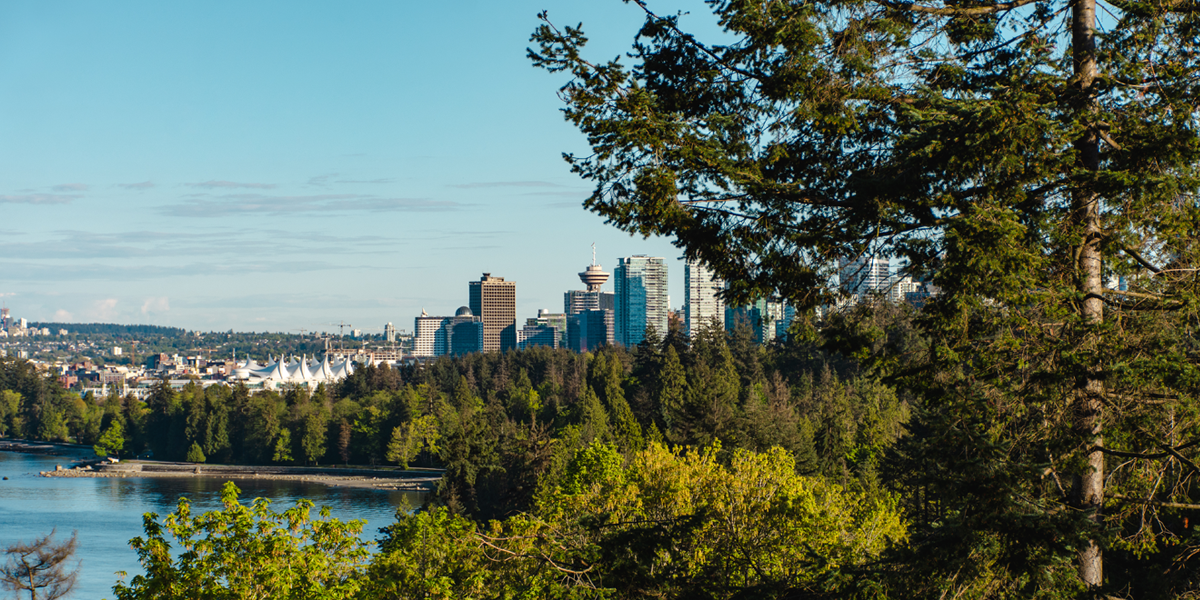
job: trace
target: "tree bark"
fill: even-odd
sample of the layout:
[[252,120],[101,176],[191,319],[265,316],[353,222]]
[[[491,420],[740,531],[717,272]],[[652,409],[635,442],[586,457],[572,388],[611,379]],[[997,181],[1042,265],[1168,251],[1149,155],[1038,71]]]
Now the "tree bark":
[[[1102,403],[1103,385],[1097,365],[1093,365],[1077,380],[1074,395],[1075,432],[1087,455],[1087,463],[1074,478],[1073,501],[1076,509],[1084,511],[1093,522],[1098,522],[1103,503],[1104,458],[1100,449],[1103,444]],[[1097,108],[1095,85],[1097,70],[1095,38],[1095,0],[1073,0],[1072,23],[1072,47],[1077,115],[1087,124],[1087,128],[1075,144],[1079,165],[1087,171],[1096,172],[1099,168],[1099,136],[1096,128]],[[1099,246],[1101,231],[1097,197],[1088,182],[1075,185],[1072,194],[1072,224],[1080,238],[1075,268],[1078,290],[1082,299],[1080,307],[1082,320],[1087,327],[1099,325],[1103,319],[1103,305],[1102,258]],[[1088,588],[1095,588],[1103,584],[1102,551],[1094,535],[1078,551],[1078,574]],[[1088,345],[1095,344],[1095,338],[1087,331]]]

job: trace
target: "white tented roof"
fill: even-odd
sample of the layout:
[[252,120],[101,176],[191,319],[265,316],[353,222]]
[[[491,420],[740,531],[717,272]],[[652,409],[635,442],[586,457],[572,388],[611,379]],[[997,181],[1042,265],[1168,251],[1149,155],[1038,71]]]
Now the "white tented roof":
[[326,354],[321,361],[309,360],[308,356],[286,358],[281,356],[277,359],[272,358],[267,365],[261,366],[249,359],[245,365],[235,370],[235,378],[259,381],[266,383],[273,382],[282,384],[291,383],[333,383],[353,373],[352,362],[346,358],[334,364],[330,356]]

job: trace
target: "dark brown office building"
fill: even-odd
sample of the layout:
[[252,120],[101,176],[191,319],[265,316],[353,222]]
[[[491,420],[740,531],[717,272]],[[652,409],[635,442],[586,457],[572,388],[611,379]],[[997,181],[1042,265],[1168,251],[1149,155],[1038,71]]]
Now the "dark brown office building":
[[517,347],[516,332],[516,313],[515,308],[516,282],[505,281],[503,277],[493,277],[488,273],[483,273],[481,280],[469,282],[470,291],[469,307],[474,315],[482,318],[484,328],[483,351],[505,350]]

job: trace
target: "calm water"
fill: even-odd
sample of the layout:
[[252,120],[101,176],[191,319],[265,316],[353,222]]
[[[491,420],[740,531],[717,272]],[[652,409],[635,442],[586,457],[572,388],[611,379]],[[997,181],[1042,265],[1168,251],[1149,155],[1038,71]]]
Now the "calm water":
[[[0,481],[0,549],[16,541],[28,541],[57,529],[56,539],[68,538],[73,530],[78,531],[78,559],[82,560],[75,592],[69,597],[79,599],[114,598],[110,588],[117,580],[116,571],[127,571],[130,577],[141,572],[136,555],[127,543],[129,539],[142,535],[142,515],[148,511],[164,515],[172,511],[181,497],[188,497],[194,514],[220,507],[220,490],[225,480],[218,478],[49,478],[37,476],[39,471],[54,470],[56,464],[69,465],[70,458],[39,456],[0,451],[0,475],[9,479]],[[377,538],[378,529],[393,522],[396,509],[405,499],[411,507],[420,504],[420,495],[407,492],[391,492],[337,488],[309,483],[250,479],[235,481],[241,490],[243,503],[255,497],[269,498],[276,512],[291,507],[299,499],[311,499],[318,507],[329,506],[333,516],[342,520],[361,519],[368,521],[362,537],[370,542]]]

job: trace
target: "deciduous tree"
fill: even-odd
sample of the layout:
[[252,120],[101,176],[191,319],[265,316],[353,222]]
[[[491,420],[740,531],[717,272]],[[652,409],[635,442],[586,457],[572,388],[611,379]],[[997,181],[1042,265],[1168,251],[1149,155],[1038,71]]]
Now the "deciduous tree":
[[104,432],[93,448],[97,456],[106,456],[111,453],[115,453],[119,458],[119,453],[124,447],[124,432],[120,419],[114,419],[107,429]]
[[[363,521],[342,522],[329,517],[328,509],[321,509],[319,519],[311,516],[312,502],[301,499],[296,506],[279,513],[270,508],[270,501],[260,498],[247,505],[238,502],[239,489],[229,481],[222,491],[223,509],[192,516],[189,500],[181,499],[175,511],[160,520],[151,512],[144,517],[145,536],[130,541],[146,573],[114,585],[114,593],[119,600],[217,599],[230,598],[339,600],[353,598],[362,585],[361,571],[369,556],[364,544],[359,538]],[[172,537],[178,544],[178,551],[172,551]]]

